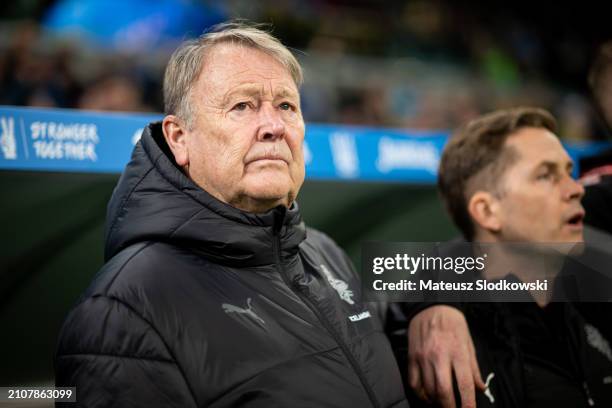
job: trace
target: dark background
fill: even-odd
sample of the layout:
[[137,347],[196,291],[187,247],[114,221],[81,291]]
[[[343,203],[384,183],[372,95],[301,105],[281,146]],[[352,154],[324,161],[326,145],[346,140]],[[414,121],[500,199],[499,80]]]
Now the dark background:
[[[304,115],[307,122],[343,123],[416,129],[451,129],[480,114],[501,107],[529,104],[548,108],[560,119],[560,137],[573,140],[595,140],[607,137],[592,106],[585,79],[599,43],[612,37],[609,13],[601,1],[554,3],[530,1],[495,2],[439,1],[246,1],[188,2],[217,12],[210,19],[240,17],[273,24],[275,34],[296,51],[305,68],[306,79],[302,92]],[[0,171],[2,243],[0,247],[0,385],[40,385],[53,383],[52,359],[57,334],[64,316],[102,264],[103,233],[106,204],[119,175]],[[103,110],[162,112],[161,83],[163,68],[178,38],[127,51],[111,40],[104,44],[75,34],[49,28],[49,17],[62,1],[17,0],[2,5],[0,19],[0,104]],[[298,199],[307,223],[330,234],[358,264],[361,240],[414,241],[443,241],[456,235],[437,198],[435,186],[382,183],[306,181]],[[198,34],[207,27],[192,22],[193,27],[178,36],[183,38]]]

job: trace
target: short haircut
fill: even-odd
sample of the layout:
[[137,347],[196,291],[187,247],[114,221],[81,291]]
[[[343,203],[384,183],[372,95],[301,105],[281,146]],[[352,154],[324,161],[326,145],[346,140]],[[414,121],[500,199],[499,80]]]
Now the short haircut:
[[193,115],[191,109],[190,96],[193,85],[201,73],[207,53],[215,46],[222,44],[232,44],[259,50],[269,55],[285,67],[298,88],[303,80],[302,68],[291,52],[277,39],[268,32],[263,30],[260,25],[256,25],[242,21],[233,21],[216,25],[198,38],[183,42],[173,53],[168,63],[165,71],[163,88],[164,100],[164,110],[166,115],[173,114],[184,120],[190,128]]
[[557,127],[555,119],[548,111],[538,108],[521,107],[505,110],[499,110],[477,118],[461,128],[453,135],[445,147],[440,162],[438,178],[438,190],[453,221],[467,239],[472,240],[476,232],[467,207],[469,200],[476,191],[483,190],[499,193],[498,187],[505,171],[517,158],[516,150],[504,146],[509,136],[526,127],[544,128],[554,133]]

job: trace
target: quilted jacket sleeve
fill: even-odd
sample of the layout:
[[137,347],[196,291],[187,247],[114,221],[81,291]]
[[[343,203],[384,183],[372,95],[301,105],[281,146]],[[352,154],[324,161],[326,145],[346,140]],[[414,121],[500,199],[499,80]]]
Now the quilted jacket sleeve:
[[[71,386],[76,388],[77,403],[65,403],[68,407],[193,407],[197,405],[180,368],[157,332],[151,325],[126,304],[117,299],[104,296],[95,296],[86,299],[69,314],[62,328],[55,360],[56,385],[64,387]],[[59,403],[55,406],[65,406]]]

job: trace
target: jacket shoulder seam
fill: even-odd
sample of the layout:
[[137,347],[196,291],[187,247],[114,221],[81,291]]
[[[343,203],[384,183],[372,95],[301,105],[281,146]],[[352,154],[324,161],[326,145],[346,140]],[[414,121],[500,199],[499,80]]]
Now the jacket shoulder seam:
[[102,291],[101,295],[111,298],[108,294],[108,292],[111,288],[117,278],[128,264],[139,254],[147,248],[151,246],[157,242],[152,241],[147,243],[132,254],[122,263],[118,270]]
[[178,365],[176,361],[160,358],[154,358],[142,356],[133,356],[116,354],[106,353],[100,353],[93,351],[95,352],[87,352],[69,353],[61,354],[57,355],[58,358],[81,357],[89,357],[87,356],[96,357],[100,357],[117,358],[126,359],[143,360],[169,364]]
[[183,222],[176,226],[170,233],[169,238],[172,238],[179,230],[190,222],[196,217],[203,211],[204,211],[204,208],[201,208],[193,214],[187,219]]

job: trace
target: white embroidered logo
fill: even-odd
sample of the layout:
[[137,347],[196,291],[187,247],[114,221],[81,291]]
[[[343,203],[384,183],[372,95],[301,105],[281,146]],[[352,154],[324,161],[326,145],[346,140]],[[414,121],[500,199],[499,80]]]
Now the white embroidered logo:
[[5,159],[10,160],[17,159],[16,142],[14,131],[14,119],[11,117],[0,117],[0,126],[2,133],[0,137],[0,144],[1,150]]
[[340,279],[335,279],[331,273],[325,265],[321,264],[320,267],[322,271],[326,277],[332,288],[336,290],[342,300],[346,301],[348,304],[352,305],[355,303],[352,299],[353,295],[353,291],[348,289],[348,284]]
[[349,316],[349,320],[352,322],[356,322],[367,318],[370,318],[371,316],[370,312],[366,310],[367,311],[361,312],[361,313]]
[[612,361],[612,351],[608,342],[602,335],[597,328],[589,324],[585,324],[585,329],[587,342],[594,348],[603,354],[607,357],[609,361]]
[[491,391],[490,385],[490,381],[495,377],[495,375],[492,371],[487,377],[485,384],[486,388],[484,392],[484,395],[489,399],[491,403],[495,403],[495,399]]
[[259,317],[252,309],[251,298],[247,298],[247,308],[242,308],[229,304],[223,303],[222,306],[223,310],[227,313],[236,313],[245,314],[250,316],[258,322],[262,324],[265,324],[264,320]]

